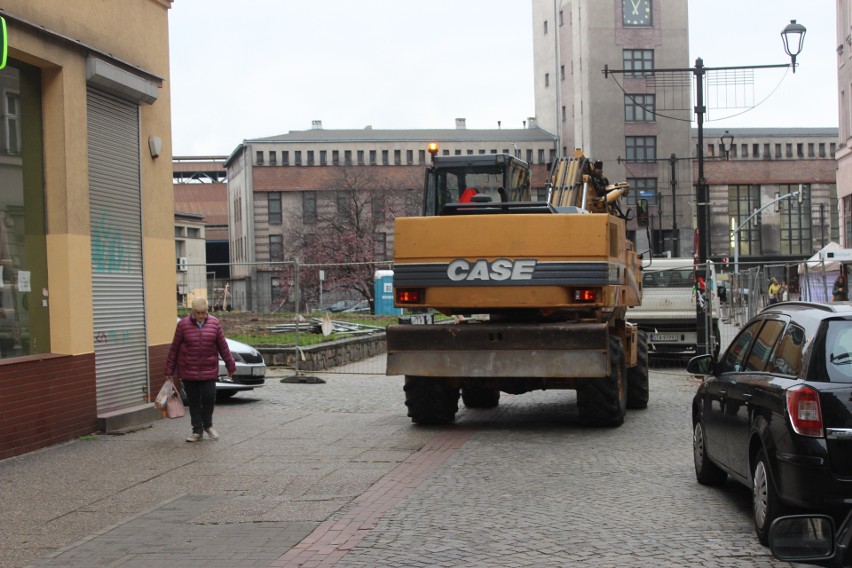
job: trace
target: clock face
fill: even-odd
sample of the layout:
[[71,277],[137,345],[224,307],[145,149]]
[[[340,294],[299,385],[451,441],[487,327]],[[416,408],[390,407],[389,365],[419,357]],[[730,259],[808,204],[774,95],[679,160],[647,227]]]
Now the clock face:
[[651,0],[622,0],[623,6],[623,24],[626,26],[651,26]]

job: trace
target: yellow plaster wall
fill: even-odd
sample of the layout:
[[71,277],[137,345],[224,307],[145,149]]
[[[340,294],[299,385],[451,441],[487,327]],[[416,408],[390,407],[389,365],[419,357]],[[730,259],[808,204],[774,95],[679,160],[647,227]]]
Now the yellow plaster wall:
[[[57,353],[79,354],[94,351],[91,281],[91,249],[88,193],[87,126],[85,60],[88,52],[69,43],[30,29],[12,19],[18,17],[111,55],[163,80],[156,103],[140,106],[140,155],[143,219],[143,247],[149,346],[171,342],[175,312],[174,215],[171,162],[168,21],[168,0],[5,0],[2,7],[8,16],[9,56],[41,68],[44,117],[44,145],[51,350]],[[148,149],[148,136],[157,136],[163,141],[160,158],[152,159]]]

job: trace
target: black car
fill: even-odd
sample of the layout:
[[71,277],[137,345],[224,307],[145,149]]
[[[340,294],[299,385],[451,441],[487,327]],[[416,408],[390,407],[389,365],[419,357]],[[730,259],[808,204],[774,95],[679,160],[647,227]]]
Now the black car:
[[767,544],[771,522],[781,515],[800,510],[826,513],[842,517],[852,504],[852,304],[788,302],[768,307],[746,324],[717,363],[713,355],[700,355],[689,361],[687,371],[704,377],[692,403],[693,447],[695,471],[699,483],[706,485],[722,484],[728,476],[751,488],[755,527],[760,543]]

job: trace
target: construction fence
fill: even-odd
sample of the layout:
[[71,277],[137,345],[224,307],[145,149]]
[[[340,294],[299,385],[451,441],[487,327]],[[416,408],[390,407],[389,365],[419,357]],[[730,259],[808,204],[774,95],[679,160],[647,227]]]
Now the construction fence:
[[[207,299],[213,313],[222,320],[226,334],[243,337],[281,335],[291,341],[275,344],[285,353],[289,350],[288,365],[308,368],[312,352],[323,348],[304,346],[297,351],[290,332],[308,335],[333,333],[336,341],[382,333],[387,324],[395,322],[402,311],[393,307],[391,281],[392,262],[333,264],[302,264],[297,261],[237,265],[231,269],[244,275],[240,278],[221,278],[211,273],[187,295],[178,294],[178,308],[187,309],[194,297],[203,296]],[[716,341],[723,351],[745,323],[769,304],[768,290],[772,277],[787,286],[782,300],[830,300],[834,280],[840,274],[839,267],[818,260],[779,264],[759,264],[740,262],[737,266],[715,263],[715,280],[710,287],[710,295],[718,295],[718,302],[706,301],[705,349],[710,350]],[[321,371],[366,374],[384,374],[384,357],[380,355],[356,362],[357,353],[342,353],[338,343],[334,350],[328,349],[321,357],[338,365]],[[705,266],[699,266],[696,273],[709,276]],[[692,302],[703,300],[697,293]]]

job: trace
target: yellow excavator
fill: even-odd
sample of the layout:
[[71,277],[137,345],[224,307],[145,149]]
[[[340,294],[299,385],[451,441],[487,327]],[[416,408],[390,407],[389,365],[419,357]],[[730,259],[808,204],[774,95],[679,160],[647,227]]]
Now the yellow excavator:
[[[409,417],[417,424],[446,424],[454,421],[460,397],[467,408],[489,408],[498,405],[501,392],[516,394],[545,389],[576,389],[580,422],[591,425],[621,426],[628,408],[646,408],[648,401],[648,345],[643,333],[625,319],[626,308],[641,304],[641,259],[626,235],[626,216],[619,203],[628,190],[627,184],[609,184],[599,162],[592,162],[580,151],[554,161],[543,198],[535,200],[530,188],[530,165],[509,154],[437,156],[437,145],[430,146],[432,164],[427,168],[422,216],[398,218],[395,223],[394,266],[394,303],[408,314],[387,329],[387,375],[405,375],[405,398]],[[436,321],[435,312],[448,317]]]

